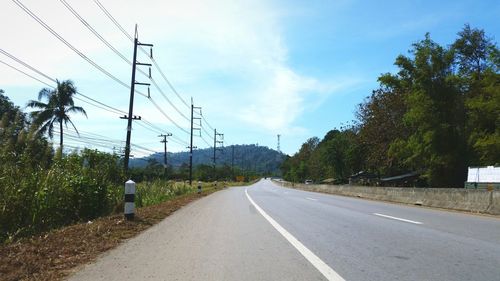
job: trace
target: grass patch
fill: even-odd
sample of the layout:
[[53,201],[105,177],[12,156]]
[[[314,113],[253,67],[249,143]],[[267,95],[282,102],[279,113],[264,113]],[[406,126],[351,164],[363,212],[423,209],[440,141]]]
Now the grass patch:
[[[175,211],[195,200],[219,190],[208,184],[204,184],[202,193],[198,194],[194,188],[186,189],[185,185],[174,185],[172,197],[162,197],[168,200],[157,204],[151,203],[159,198],[152,195],[162,189],[161,185],[139,185],[137,190],[142,190],[143,201],[154,204],[137,209],[135,221],[125,221],[122,214],[102,217],[90,222],[77,224],[54,230],[42,235],[26,238],[0,246],[0,279],[8,281],[21,280],[61,280],[76,269],[80,265],[85,264],[94,260],[102,253],[117,246],[123,241],[136,235],[160,221]],[[188,192],[182,195],[175,195],[176,192]]]

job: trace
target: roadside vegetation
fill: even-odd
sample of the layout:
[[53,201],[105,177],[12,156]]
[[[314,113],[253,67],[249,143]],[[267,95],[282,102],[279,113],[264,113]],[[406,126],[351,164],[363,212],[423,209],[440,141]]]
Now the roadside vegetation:
[[380,86],[358,106],[356,111],[357,119],[351,123],[329,132],[321,140],[315,136],[305,142],[298,153],[286,159],[282,166],[283,175],[286,180],[300,182],[310,179],[318,182],[331,177],[338,183],[346,183],[349,176],[360,171],[366,171],[378,176],[390,176],[413,172],[420,173],[420,185],[435,187],[463,187],[468,166],[500,165],[500,52],[496,43],[482,30],[465,25],[454,42],[447,46],[442,46],[432,40],[429,34],[412,45],[408,56],[400,55],[395,61],[398,72],[382,74],[378,79]]
[[[77,131],[77,125],[71,121],[71,114],[86,114],[85,110],[74,103],[73,99],[76,89],[72,81],[58,82],[55,89],[46,88],[41,90],[37,100],[28,101],[27,107],[35,109],[28,114],[11,102],[1,89],[0,92],[0,242],[12,242],[20,238],[47,232],[53,229],[74,223],[90,221],[102,216],[123,212],[124,182],[130,178],[137,182],[136,207],[144,207],[160,203],[187,194],[196,192],[196,185],[192,187],[186,183],[187,177],[182,177],[183,171],[170,171],[166,176],[163,168],[157,164],[131,170],[128,175],[124,172],[122,159],[117,155],[89,149],[77,150],[72,151],[64,148],[63,130],[69,125]],[[204,166],[195,169],[195,180],[213,180],[217,177],[207,176],[214,170]],[[52,141],[53,135],[59,135],[58,145],[56,150]],[[223,176],[230,175],[226,169]],[[205,189],[213,184],[204,184]],[[175,179],[167,182],[166,178]],[[215,171],[222,171],[221,167]]]

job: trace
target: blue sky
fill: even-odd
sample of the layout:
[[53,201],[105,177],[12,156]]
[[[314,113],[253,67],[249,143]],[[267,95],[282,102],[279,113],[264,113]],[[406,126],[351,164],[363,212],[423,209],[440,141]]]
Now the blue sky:
[[[357,105],[377,87],[377,77],[382,73],[396,71],[393,63],[397,55],[406,54],[412,43],[423,38],[427,31],[438,44],[451,44],[465,23],[483,29],[496,41],[500,33],[500,1],[274,1],[247,0],[243,1],[167,1],[163,0],[133,1],[99,0],[130,34],[138,23],[140,41],[154,44],[155,59],[183,99],[189,102],[192,96],[196,106],[201,106],[204,116],[211,126],[225,134],[225,145],[254,143],[276,148],[276,134],[281,134],[281,148],[285,153],[294,154],[308,137],[323,137],[327,131],[353,119]],[[25,13],[13,1],[2,1],[0,12],[2,37],[1,48],[54,78],[73,80],[81,93],[122,110],[127,110],[129,91],[102,74],[60,42]],[[130,67],[97,39],[57,0],[19,0],[73,45],[121,80],[130,84]],[[119,116],[80,102],[87,110],[89,118],[74,116],[75,125],[86,135],[114,141],[99,149],[107,150],[123,145],[126,124]],[[84,19],[118,50],[131,60],[132,45],[101,11],[94,1],[66,0]],[[0,64],[0,87],[17,105],[24,105],[30,99],[35,99],[43,85]],[[141,116],[163,130],[173,133],[177,138],[168,144],[171,151],[184,150],[189,136],[165,118],[147,98],[137,95],[134,114]],[[131,141],[152,151],[163,151],[157,133],[135,124]],[[181,128],[189,129],[189,123],[171,107],[158,91],[152,87],[151,96]],[[152,74],[167,96],[182,113],[189,116],[189,110],[169,88],[154,68]],[[67,144],[80,147],[93,145],[69,136]],[[0,60],[28,71],[0,53]],[[194,144],[199,147],[209,146],[197,136]],[[137,156],[147,155],[150,151],[138,149],[133,154]],[[203,131],[203,138],[211,144],[211,137]],[[137,80],[147,83],[147,78],[138,74]],[[139,55],[140,62],[147,62],[148,58]]]

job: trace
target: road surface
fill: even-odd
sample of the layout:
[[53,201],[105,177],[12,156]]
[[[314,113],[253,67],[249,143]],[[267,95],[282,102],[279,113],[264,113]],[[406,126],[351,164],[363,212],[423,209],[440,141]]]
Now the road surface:
[[249,187],[236,187],[221,191],[199,200],[183,208],[145,232],[104,255],[72,276],[71,280],[295,280],[500,280],[500,218],[473,215],[308,192],[281,187],[268,180],[263,180]]

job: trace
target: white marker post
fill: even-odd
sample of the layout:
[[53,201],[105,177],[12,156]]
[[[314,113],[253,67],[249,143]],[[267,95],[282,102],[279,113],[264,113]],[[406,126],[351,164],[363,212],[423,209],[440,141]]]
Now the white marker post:
[[198,194],[201,194],[202,190],[202,186],[201,181],[198,181]]
[[135,200],[135,182],[131,180],[128,180],[125,184],[125,191],[124,202],[125,200],[124,207],[124,215],[127,220],[132,220],[134,219],[135,207],[134,198]]

